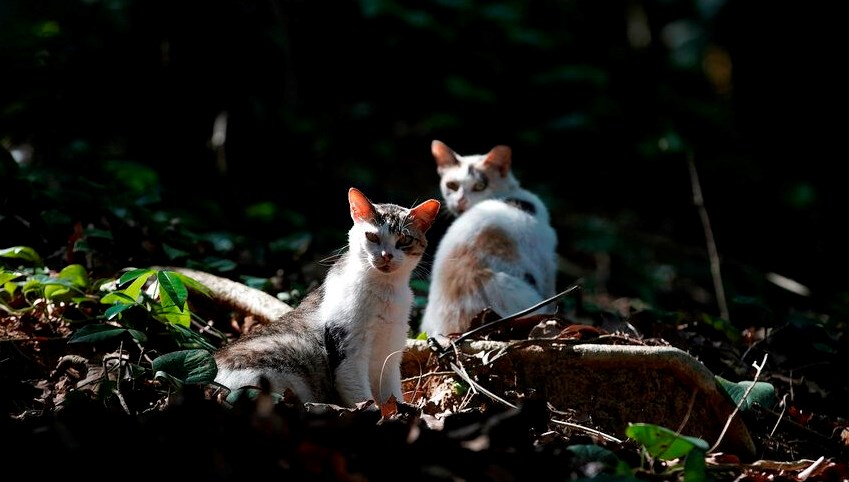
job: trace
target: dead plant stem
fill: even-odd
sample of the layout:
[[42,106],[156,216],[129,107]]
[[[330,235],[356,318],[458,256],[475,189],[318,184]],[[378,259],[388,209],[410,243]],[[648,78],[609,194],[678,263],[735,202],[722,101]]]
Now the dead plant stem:
[[688,154],[688,160],[693,196],[693,201],[698,210],[705,234],[710,265],[710,269],[713,280],[717,302],[720,313],[720,317],[725,320],[730,321],[728,308],[721,276],[720,267],[720,261],[708,214],[706,209],[694,160],[692,154]]

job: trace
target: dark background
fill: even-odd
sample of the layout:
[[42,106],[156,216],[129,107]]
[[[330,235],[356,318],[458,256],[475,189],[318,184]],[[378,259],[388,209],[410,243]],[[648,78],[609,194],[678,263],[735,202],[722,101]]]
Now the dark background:
[[[346,189],[356,185],[374,200],[408,205],[440,194],[429,142],[438,138],[462,154],[482,153],[499,143],[513,147],[516,177],[548,202],[565,260],[561,284],[589,274],[588,289],[682,306],[697,300],[715,312],[703,228],[693,201],[687,159],[694,159],[722,262],[725,286],[731,300],[757,299],[767,306],[758,316],[783,307],[845,316],[847,307],[845,211],[843,90],[838,16],[829,2],[701,1],[436,1],[408,5],[401,2],[218,1],[14,0],[0,3],[0,137],[6,150],[29,149],[21,162],[3,158],[0,215],[0,247],[24,244],[36,247],[54,268],[75,260],[104,273],[131,265],[195,260],[207,268],[264,277],[342,247],[349,224]],[[764,281],[772,271],[807,285],[812,296],[799,296]],[[217,150],[211,141],[215,119],[226,114],[226,142]],[[663,292],[688,294],[666,301]],[[434,243],[447,221],[433,230]]]

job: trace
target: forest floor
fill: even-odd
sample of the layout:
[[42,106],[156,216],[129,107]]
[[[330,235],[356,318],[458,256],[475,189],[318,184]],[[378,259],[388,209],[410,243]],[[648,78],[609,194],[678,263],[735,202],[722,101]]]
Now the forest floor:
[[[115,354],[93,347],[67,344],[74,329],[66,320],[73,310],[103,311],[104,307],[40,302],[25,312],[6,312],[0,319],[0,379],[5,417],[0,423],[7,445],[0,453],[4,467],[17,466],[34,475],[106,474],[145,477],[189,475],[210,480],[231,480],[281,474],[299,480],[567,480],[597,478],[676,480],[688,477],[683,461],[654,459],[638,444],[579,429],[580,424],[556,424],[550,405],[528,393],[500,394],[468,403],[468,391],[443,391],[439,397],[464,397],[463,409],[436,418],[423,407],[433,400],[420,399],[347,408],[272,398],[268,393],[229,404],[214,395],[210,387],[186,385],[180,391],[165,391],[160,381],[124,375],[113,384],[95,384],[86,389],[98,365],[106,367]],[[799,327],[787,326],[765,335],[763,330],[738,346],[720,339],[704,324],[680,321],[677,325],[635,312],[625,319],[632,332],[615,334],[618,340],[673,345],[699,358],[713,373],[750,380],[755,371],[742,360],[771,359],[759,380],[774,385],[779,403],[741,412],[757,449],[755,460],[743,460],[733,454],[707,453],[704,458],[707,476],[716,480],[795,480],[828,481],[849,479],[849,422],[846,418],[847,385],[829,354],[799,345]],[[556,336],[593,342],[609,334],[598,317],[581,320],[560,317],[545,328]],[[536,325],[521,317],[512,324],[474,337],[482,339],[524,339]],[[242,330],[251,317],[237,316],[221,307],[196,306],[201,315]],[[599,298],[591,302],[620,311],[628,301]],[[520,401],[514,406],[491,402],[500,396]],[[805,365],[818,367],[801,375],[788,368]],[[113,397],[91,394],[92,390],[111,391]]]

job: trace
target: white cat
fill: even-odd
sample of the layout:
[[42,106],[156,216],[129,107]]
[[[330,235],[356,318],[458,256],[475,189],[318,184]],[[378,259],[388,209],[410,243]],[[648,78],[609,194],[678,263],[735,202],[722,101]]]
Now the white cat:
[[[434,255],[429,293],[420,328],[430,336],[460,333],[468,330],[473,317],[488,307],[503,317],[511,315],[555,295],[557,264],[557,235],[551,225],[547,208],[538,196],[521,187],[511,170],[512,152],[508,146],[496,146],[486,154],[461,156],[440,141],[434,140],[431,148],[436,164],[445,205],[456,217],[443,236]],[[554,308],[542,307],[537,313],[548,312]]]
[[215,358],[218,370],[215,381],[234,390],[247,386],[259,386],[262,376],[270,382],[272,391],[282,394],[288,387],[304,402],[335,403],[352,407],[361,402],[372,400],[382,403],[393,396],[402,402],[400,363],[410,328],[409,321],[413,300],[410,279],[427,246],[426,232],[437,217],[441,202],[430,199],[410,209],[388,203],[374,204],[358,189],[350,188],[348,196],[353,224],[348,233],[348,250],[334,262],[322,284],[307,295],[301,303],[269,324],[260,326],[216,351]]

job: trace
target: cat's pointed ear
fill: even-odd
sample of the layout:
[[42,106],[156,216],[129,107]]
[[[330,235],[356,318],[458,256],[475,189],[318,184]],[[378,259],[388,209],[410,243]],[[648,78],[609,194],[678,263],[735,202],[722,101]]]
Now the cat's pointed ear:
[[433,140],[431,147],[432,154],[437,165],[437,170],[440,174],[446,168],[455,166],[459,163],[455,152],[442,142],[438,140]]
[[424,232],[428,230],[436,219],[440,208],[440,202],[434,199],[430,199],[412,208],[409,218],[416,228]]
[[488,153],[484,161],[484,164],[490,167],[495,168],[498,170],[502,177],[506,176],[511,167],[512,157],[512,151],[510,147],[503,145],[497,145]]
[[371,221],[374,217],[375,213],[375,209],[372,203],[362,192],[355,188],[351,187],[349,190],[348,196],[350,207],[351,218],[356,222],[365,221]]

